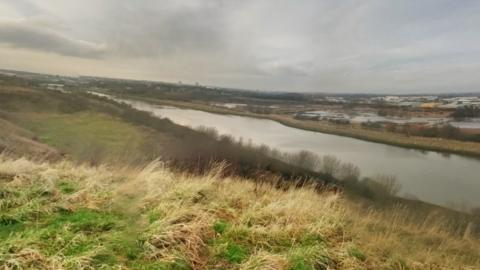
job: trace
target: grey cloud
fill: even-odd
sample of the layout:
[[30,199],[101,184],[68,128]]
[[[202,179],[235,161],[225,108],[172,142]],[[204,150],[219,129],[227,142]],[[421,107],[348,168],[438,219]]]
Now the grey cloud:
[[107,22],[103,27],[105,37],[112,46],[112,54],[118,54],[122,57],[154,57],[166,54],[186,54],[210,52],[221,49],[225,46],[224,37],[225,25],[223,19],[225,14],[222,10],[222,5],[211,3],[207,5],[198,5],[190,6],[178,5],[166,2],[151,2],[146,6],[139,5],[135,2],[124,2],[114,6],[105,8],[105,16],[116,23]]
[[31,25],[27,22],[0,22],[0,43],[4,43],[14,47],[31,49],[60,54],[67,56],[72,56],[90,58],[99,58],[105,53],[106,49],[104,45],[95,44],[87,41],[70,38],[60,33],[47,29],[38,27]]
[[27,16],[34,16],[39,13],[42,12],[41,8],[36,4],[31,1],[27,0],[3,0],[6,2],[11,5],[18,11],[22,14],[26,15]]
[[[0,24],[0,43],[7,43],[12,46],[51,52],[64,55],[97,58],[105,68],[104,75],[116,77],[125,75],[140,79],[178,80],[244,88],[298,91],[374,92],[427,92],[455,90],[480,91],[480,77],[476,75],[480,64],[480,2],[473,0],[413,0],[395,1],[373,0],[262,0],[215,0],[140,0],[136,1],[104,0],[63,1],[53,0],[9,0],[17,8],[20,19],[30,23]],[[53,17],[56,22],[39,26],[38,21]],[[90,72],[79,68],[78,73]],[[46,71],[51,68],[43,64]]]

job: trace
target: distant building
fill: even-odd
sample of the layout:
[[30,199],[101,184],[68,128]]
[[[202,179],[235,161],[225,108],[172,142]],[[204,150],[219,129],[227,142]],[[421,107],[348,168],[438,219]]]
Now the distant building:
[[329,102],[338,103],[345,103],[345,99],[344,101],[343,97],[332,97],[329,96],[325,97],[325,100]]
[[396,96],[386,96],[382,99],[385,101],[391,103],[396,103],[400,101],[400,97]]
[[59,92],[64,92],[64,85],[62,84],[55,84],[49,83],[51,84],[46,84],[46,88],[50,90],[61,91]]
[[440,107],[443,104],[436,102],[425,102],[420,105],[421,108],[428,109],[432,109]]
[[397,105],[403,107],[417,107],[421,106],[422,103],[421,102],[411,101],[401,101],[403,102],[398,102]]
[[455,109],[461,107],[465,106],[464,105],[460,103],[454,102],[451,103],[443,104],[439,106],[439,108],[446,109]]

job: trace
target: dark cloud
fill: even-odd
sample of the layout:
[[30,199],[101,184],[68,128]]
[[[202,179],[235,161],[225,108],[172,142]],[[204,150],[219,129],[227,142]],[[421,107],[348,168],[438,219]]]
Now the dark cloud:
[[92,43],[86,41],[73,39],[49,29],[41,28],[32,25],[28,22],[0,22],[0,43],[4,43],[17,48],[24,48],[48,52],[56,53],[67,56],[72,56],[88,58],[96,58],[100,57],[105,53],[106,49],[104,46]]

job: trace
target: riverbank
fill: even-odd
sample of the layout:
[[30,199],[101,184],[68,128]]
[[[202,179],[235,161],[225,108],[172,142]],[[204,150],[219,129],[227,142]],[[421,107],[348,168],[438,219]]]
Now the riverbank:
[[298,120],[286,115],[270,114],[258,114],[225,108],[220,108],[207,104],[179,101],[144,98],[133,95],[123,96],[123,97],[157,104],[181,108],[198,110],[213,113],[234,115],[272,120],[287,126],[304,130],[342,136],[373,142],[414,149],[456,154],[480,158],[480,143],[459,141],[455,140],[438,138],[431,138],[415,136],[409,136],[402,134],[384,131],[377,131],[363,128],[351,125],[341,125],[309,120]]

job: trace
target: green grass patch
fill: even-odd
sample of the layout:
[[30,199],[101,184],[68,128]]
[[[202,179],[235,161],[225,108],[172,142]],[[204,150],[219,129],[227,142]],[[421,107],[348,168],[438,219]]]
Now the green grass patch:
[[292,258],[290,270],[315,270],[312,266],[307,264],[302,258],[294,258],[293,260]]
[[143,247],[144,241],[138,238],[137,234],[135,232],[131,232],[127,230],[115,235],[110,238],[106,244],[107,248],[129,260],[135,260],[141,258],[143,254]]
[[228,231],[228,224],[224,222],[216,222],[214,225],[214,229],[220,236],[210,241],[210,246],[213,254],[217,259],[236,264],[243,262],[249,255],[250,251],[247,245],[242,243],[237,242],[227,234],[221,234]]
[[315,246],[297,247],[291,249],[289,259],[290,265],[289,269],[294,270],[324,270],[328,269],[332,262],[331,258],[328,255],[324,246],[322,245],[313,245]]
[[97,267],[100,268],[107,266],[113,266],[117,264],[118,262],[117,258],[115,255],[108,251],[103,251],[93,256],[92,259],[93,264]]
[[224,258],[233,263],[241,263],[247,256],[247,252],[245,248],[241,246],[234,243],[227,243],[227,244],[225,249],[221,255]]
[[89,160],[102,157],[109,157],[120,156],[123,154],[131,154],[139,145],[143,143],[146,136],[145,132],[139,128],[115,118],[103,114],[92,112],[79,112],[81,113],[67,114],[18,114],[22,125],[36,134],[40,141],[71,155],[78,160]]
[[325,243],[325,241],[323,237],[321,235],[309,233],[306,233],[300,238],[299,242],[301,246],[307,246],[320,245],[324,243]]
[[6,226],[13,225],[20,223],[22,222],[17,218],[11,215],[7,214],[1,214],[0,217],[0,225]]
[[61,213],[57,214],[54,218],[49,221],[49,226],[52,230],[65,229],[71,230],[74,232],[79,232],[79,231],[92,233],[97,232],[108,231],[119,225],[118,222],[119,222],[118,217],[112,214],[103,212],[98,212],[93,210],[87,209],[81,209],[72,213]]
[[361,261],[365,261],[366,260],[366,256],[361,250],[356,247],[352,247],[348,249],[348,254],[353,257]]
[[219,234],[222,234],[228,229],[229,225],[227,222],[220,220],[216,222],[215,222],[213,226],[214,231]]
[[70,194],[74,193],[77,189],[77,187],[74,183],[70,182],[59,182],[57,185],[60,190],[64,193],[66,194]]
[[149,223],[153,223],[162,218],[164,215],[165,214],[161,213],[155,211],[151,211],[147,213],[147,215]]
[[17,223],[5,224],[0,224],[0,240],[3,240],[16,233],[20,232],[24,229],[24,225],[22,223],[16,222]]

